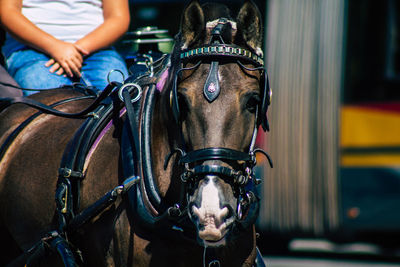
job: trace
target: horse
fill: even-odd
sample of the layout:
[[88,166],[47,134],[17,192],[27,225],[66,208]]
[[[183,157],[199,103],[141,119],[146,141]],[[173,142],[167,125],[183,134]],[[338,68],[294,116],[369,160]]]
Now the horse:
[[101,94],[65,88],[44,91],[25,98],[7,99],[0,116],[0,232],[6,247],[1,254],[2,265],[21,266],[264,266],[256,245],[255,221],[258,215],[259,199],[255,188],[260,181],[253,172],[257,152],[266,153],[254,147],[258,129],[268,130],[267,109],[270,102],[270,91],[262,53],[262,19],[259,11],[252,1],[245,1],[234,20],[226,5],[211,3],[200,4],[197,0],[192,0],[182,12],[180,31],[176,36],[173,52],[150,64],[148,72],[134,75],[122,83],[111,82]]

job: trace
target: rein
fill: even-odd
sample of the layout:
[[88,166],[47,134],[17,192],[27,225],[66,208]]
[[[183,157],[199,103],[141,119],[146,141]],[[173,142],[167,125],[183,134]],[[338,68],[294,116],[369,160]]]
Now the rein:
[[[16,104],[24,104],[43,112],[44,113],[58,116],[68,118],[86,118],[92,116],[96,116],[96,114],[91,112],[95,110],[100,104],[103,100],[107,98],[115,87],[119,86],[119,83],[115,82],[112,82],[96,97],[92,90],[88,90],[95,99],[93,103],[83,110],[77,113],[69,113],[61,112],[53,108],[38,101],[29,98],[23,97],[16,97],[0,98],[0,110],[1,110],[11,105]],[[78,85],[71,86],[65,86],[62,88],[80,89],[85,87]]]
[[[194,228],[189,220],[187,210],[181,208],[180,204],[165,208],[162,207],[161,197],[155,182],[152,168],[151,147],[151,121],[156,98],[159,92],[158,83],[155,82],[144,89],[141,100],[132,104],[134,113],[127,112],[127,120],[123,134],[122,142],[122,146],[126,151],[122,153],[124,172],[125,177],[136,175],[141,177],[140,185],[134,187],[128,193],[128,204],[129,208],[128,217],[137,225],[154,233],[170,238],[179,239],[183,238],[192,242],[196,240]],[[154,76],[159,78],[161,83],[165,83],[162,79],[168,68],[167,66]],[[142,87],[142,77],[134,81],[137,85]],[[130,102],[125,100],[127,106]],[[137,125],[131,125],[133,121]],[[133,134],[133,138],[129,137]]]

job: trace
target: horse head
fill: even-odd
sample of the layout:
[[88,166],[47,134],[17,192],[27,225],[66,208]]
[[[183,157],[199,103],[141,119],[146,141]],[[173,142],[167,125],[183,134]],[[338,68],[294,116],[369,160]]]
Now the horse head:
[[185,185],[185,193],[189,216],[197,230],[199,243],[204,246],[215,247],[225,245],[229,239],[237,236],[235,229],[248,229],[253,225],[258,214],[258,198],[254,189],[258,181],[254,176],[253,168],[256,163],[254,146],[259,126],[268,129],[266,114],[270,93],[262,57],[262,21],[259,9],[250,1],[246,1],[239,11],[236,19],[232,18],[228,7],[218,4],[208,4],[201,5],[196,1],[192,1],[184,10],[181,23],[181,31],[177,38],[172,56],[174,79],[169,98],[169,103],[179,135],[174,148],[182,154],[178,161],[181,168],[180,179]]

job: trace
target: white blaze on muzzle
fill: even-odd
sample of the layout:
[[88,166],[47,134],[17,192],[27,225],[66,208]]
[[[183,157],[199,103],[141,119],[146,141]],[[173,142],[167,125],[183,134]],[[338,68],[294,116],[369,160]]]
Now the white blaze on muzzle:
[[198,217],[200,225],[205,226],[199,230],[199,237],[205,240],[212,241],[217,241],[224,237],[226,230],[226,225],[224,222],[224,220],[228,214],[228,207],[220,208],[220,202],[219,191],[215,181],[217,178],[209,175],[208,179],[208,183],[202,188],[201,193],[201,202],[200,207],[193,206],[193,213]]

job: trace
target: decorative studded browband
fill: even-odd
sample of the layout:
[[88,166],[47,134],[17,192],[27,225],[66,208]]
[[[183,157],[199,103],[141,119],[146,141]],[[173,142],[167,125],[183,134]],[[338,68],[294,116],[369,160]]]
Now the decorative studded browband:
[[210,45],[198,48],[182,51],[180,55],[180,60],[191,59],[197,57],[208,57],[206,56],[215,57],[221,56],[226,57],[234,57],[235,59],[239,59],[250,60],[254,65],[259,66],[264,66],[264,60],[259,56],[255,53],[243,48],[239,47],[235,45],[221,44],[215,45]]

